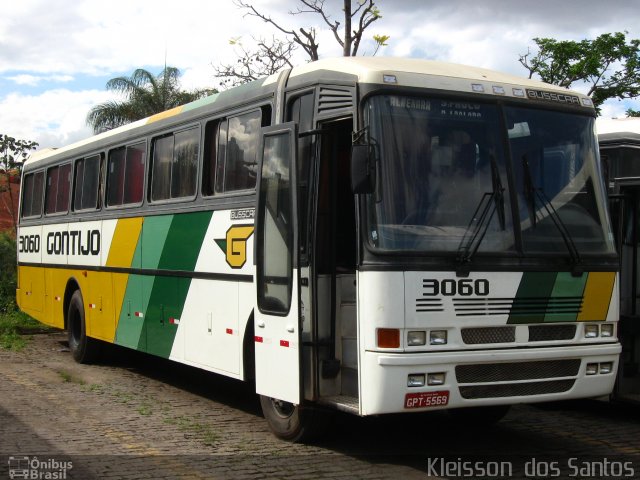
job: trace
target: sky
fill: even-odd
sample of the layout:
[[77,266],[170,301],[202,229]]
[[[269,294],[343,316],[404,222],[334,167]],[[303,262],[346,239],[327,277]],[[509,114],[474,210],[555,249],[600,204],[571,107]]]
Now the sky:
[[[261,20],[248,16],[230,0],[183,0],[171,2],[164,0],[16,0],[4,2],[0,19],[0,132],[20,139],[38,141],[40,148],[60,147],[90,136],[92,132],[84,119],[94,105],[116,98],[104,88],[108,80],[118,76],[128,76],[138,67],[158,74],[165,64],[179,68],[183,74],[181,85],[185,89],[218,87],[214,66],[233,62],[238,52],[229,40],[238,40],[250,48],[253,37],[270,37],[278,32]],[[519,55],[535,49],[534,37],[549,37],[561,40],[591,39],[603,33],[627,31],[627,38],[640,38],[640,0],[474,0],[376,0],[382,18],[367,28],[360,53],[370,54],[374,51],[373,34],[390,35],[388,43],[377,55],[423,58],[473,65],[523,76],[529,75],[518,61]],[[289,15],[301,4],[296,0],[252,0],[252,4],[281,24],[292,27],[316,26],[322,58],[341,55],[341,50],[330,31],[312,14]],[[602,118],[623,117],[627,108],[640,109],[640,100],[622,101],[612,100],[603,105]],[[334,19],[340,19],[342,0],[325,0],[326,9]],[[299,52],[296,62],[303,63],[306,58]]]

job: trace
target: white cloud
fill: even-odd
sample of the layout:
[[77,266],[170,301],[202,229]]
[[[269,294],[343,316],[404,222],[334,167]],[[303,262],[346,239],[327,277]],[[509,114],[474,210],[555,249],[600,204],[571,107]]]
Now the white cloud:
[[[81,86],[77,79],[87,75],[107,78],[128,73],[141,66],[156,73],[165,63],[183,70],[182,84],[185,89],[209,87],[217,85],[212,64],[233,62],[236,54],[228,39],[239,37],[249,44],[252,36],[268,38],[277,31],[258,19],[246,15],[229,0],[182,0],[179,4],[165,0],[133,2],[129,0],[20,0],[6,3],[0,18],[0,132],[38,141],[43,146],[60,146],[91,134],[85,123],[85,115],[92,106],[109,98],[110,93]],[[525,76],[527,72],[518,62],[518,56],[534,45],[532,38],[545,36],[561,39],[591,38],[605,32],[628,30],[630,38],[640,38],[640,16],[636,0],[618,0],[614,3],[595,0],[572,2],[540,0],[534,3],[499,0],[376,0],[383,17],[367,29],[360,53],[371,53],[374,48],[372,34],[390,35],[389,45],[378,54],[420,57],[476,65]],[[296,0],[249,0],[257,8],[288,28],[295,28],[315,23],[322,57],[340,55],[341,51],[332,34],[320,20],[309,14],[291,16],[286,13],[300,5]],[[638,102],[608,102],[602,113],[620,116],[628,107],[637,108]],[[336,20],[340,19],[342,0],[325,0]],[[37,95],[27,95],[28,88],[41,88],[48,83],[57,88]],[[60,82],[68,82],[68,88],[60,90]],[[305,61],[304,55],[299,51],[299,62]]]
[[94,90],[74,92],[62,89],[48,91],[40,95],[29,95],[11,94],[0,101],[0,132],[22,139],[38,141],[40,148],[53,147],[59,147],[74,142],[92,135],[92,131],[86,124],[85,120],[87,112],[94,105],[108,100],[112,97],[108,92]]
[[18,85],[23,85],[35,87],[43,82],[50,82],[63,83],[72,81],[73,77],[69,75],[57,75],[41,76],[26,74],[22,74],[18,75],[5,77]]

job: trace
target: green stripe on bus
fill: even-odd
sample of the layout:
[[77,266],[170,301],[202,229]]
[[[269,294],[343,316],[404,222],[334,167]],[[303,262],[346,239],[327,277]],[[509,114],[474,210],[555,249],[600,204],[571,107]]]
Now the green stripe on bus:
[[522,277],[520,284],[517,291],[507,323],[512,324],[537,323],[543,322],[545,317],[544,309],[539,308],[551,296],[557,275],[557,272],[525,272]]
[[[116,330],[115,343],[135,349],[146,350],[146,342],[145,319],[154,283],[155,277],[136,275],[130,275],[128,280],[118,325]],[[164,216],[146,217],[143,221],[141,232],[131,263],[131,268],[157,269],[158,263],[163,250],[164,243],[172,222],[173,214]]]
[[[157,264],[154,268],[169,270],[193,271],[195,267],[202,245],[204,236],[211,220],[212,211],[175,215],[172,220],[170,228],[165,241],[162,253]],[[213,247],[213,238],[211,242]]]
[[[165,358],[169,357],[191,282],[191,278],[177,277],[157,276],[153,282],[152,289],[149,293],[144,321],[144,338],[141,336],[138,348],[145,351]],[[203,240],[212,217],[212,212],[198,212],[193,213],[174,215],[171,219],[170,225],[164,237],[162,251],[154,268],[165,270],[194,271],[199,254],[203,244]]]
[[565,272],[560,272],[557,276],[551,296],[550,304],[548,308],[549,312],[544,316],[544,322],[576,322],[579,311],[577,306],[580,305],[585,286],[588,276],[586,273],[578,277],[574,277],[571,273]]

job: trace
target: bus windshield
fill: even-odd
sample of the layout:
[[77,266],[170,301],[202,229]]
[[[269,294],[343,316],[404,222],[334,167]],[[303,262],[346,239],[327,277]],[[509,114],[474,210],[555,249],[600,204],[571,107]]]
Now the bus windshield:
[[419,97],[380,95],[369,99],[365,107],[370,139],[376,153],[377,175],[376,191],[367,198],[369,240],[373,248],[390,251],[415,251],[459,254],[464,249],[493,254],[521,252],[580,255],[614,253],[604,199],[604,190],[597,173],[597,149],[592,118],[569,113],[509,106],[499,108],[497,104]]

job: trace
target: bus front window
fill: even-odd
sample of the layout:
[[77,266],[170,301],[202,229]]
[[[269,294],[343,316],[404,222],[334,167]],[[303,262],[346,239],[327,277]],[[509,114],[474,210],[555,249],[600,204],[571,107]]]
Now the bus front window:
[[594,136],[594,118],[567,113],[508,107],[506,111],[510,149],[524,252],[565,252],[573,244],[579,254],[613,253],[614,247],[609,232],[603,186],[598,177],[597,148]]
[[574,113],[476,102],[404,96],[380,95],[367,100],[365,115],[376,159],[377,178],[376,191],[367,198],[369,243],[375,250],[384,251],[448,253],[469,261],[476,251],[482,254],[523,254],[568,256],[577,263],[582,256],[614,253],[614,248],[607,216],[603,186],[598,175],[598,159],[592,118]]
[[370,243],[376,248],[386,250],[458,252],[470,230],[477,229],[482,232],[482,240],[478,246],[480,252],[502,252],[514,249],[514,237],[508,197],[507,176],[500,132],[499,111],[495,105],[401,96],[378,96],[369,100],[367,109],[371,140],[377,152],[378,170],[377,191],[368,198]]

